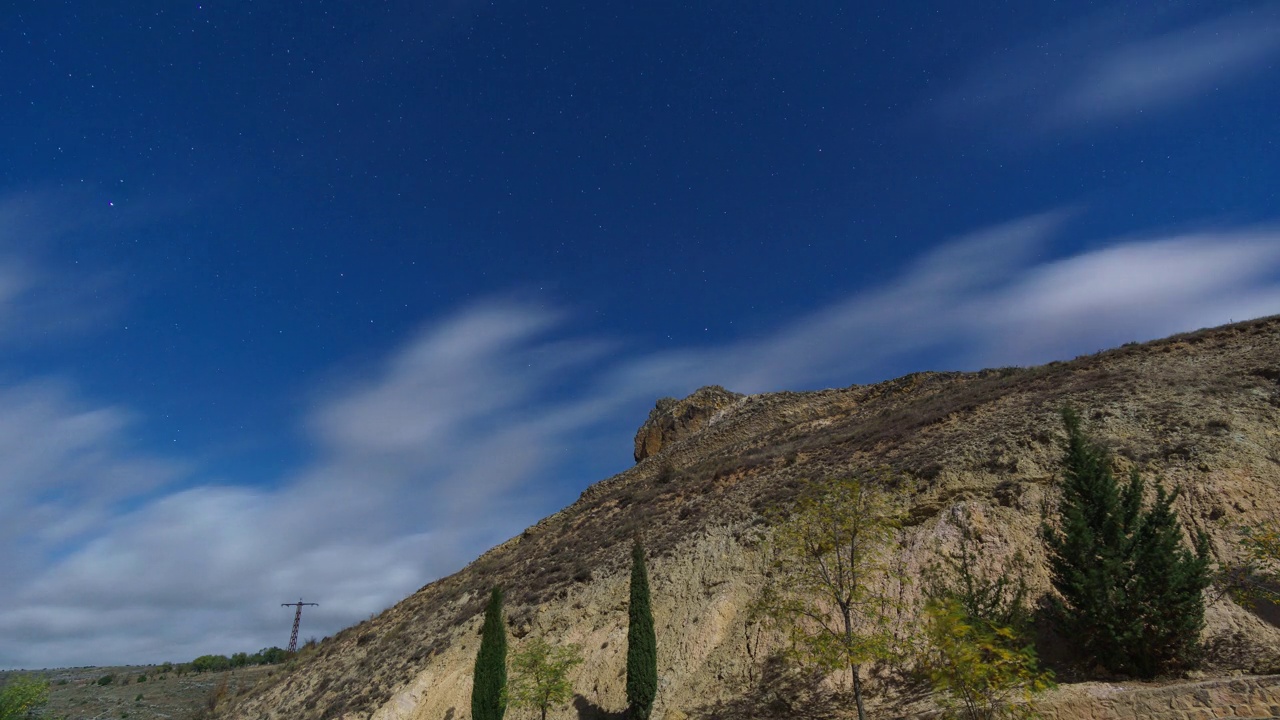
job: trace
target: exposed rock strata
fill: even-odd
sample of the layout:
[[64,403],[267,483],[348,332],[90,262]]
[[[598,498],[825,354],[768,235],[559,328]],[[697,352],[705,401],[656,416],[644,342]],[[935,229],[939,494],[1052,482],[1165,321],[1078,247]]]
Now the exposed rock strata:
[[648,418],[638,430],[635,439],[634,459],[637,463],[653,455],[673,443],[688,437],[704,429],[720,412],[741,400],[745,396],[730,392],[719,386],[708,386],[699,389],[684,399],[664,398],[658,400]]

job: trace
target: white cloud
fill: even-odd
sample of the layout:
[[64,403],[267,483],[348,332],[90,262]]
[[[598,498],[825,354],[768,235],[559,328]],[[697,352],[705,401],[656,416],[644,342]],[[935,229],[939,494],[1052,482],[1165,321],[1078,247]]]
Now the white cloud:
[[[115,407],[94,406],[76,397],[67,384],[51,381],[31,381],[0,388],[0,609],[0,668],[18,659],[7,655],[11,648],[27,647],[22,640],[41,628],[31,620],[49,615],[65,598],[50,598],[54,603],[25,603],[20,590],[42,581],[51,564],[56,568],[68,550],[110,528],[120,505],[145,497],[179,475],[182,469],[175,463],[150,457],[134,448],[129,438],[131,426],[130,413]],[[84,591],[70,597],[82,603],[91,600]],[[53,622],[68,624],[70,616]]]
[[941,108],[947,115],[987,124],[994,120],[1028,131],[1041,132],[1093,127],[1127,120],[1190,103],[1265,69],[1280,53],[1280,10],[1275,2],[1259,3],[1211,18],[1172,24],[1150,10],[1145,14],[1112,9],[1091,16],[1058,33],[1034,39],[1001,54],[978,66],[942,101]]
[[745,344],[728,355],[735,367],[721,368],[725,382],[753,391],[828,383],[845,384],[868,372],[885,371],[892,358],[927,348],[939,348],[958,342],[975,300],[1017,274],[1043,250],[1048,238],[1070,217],[1069,211],[1060,210],[1017,219],[952,240],[925,254],[890,283],[857,294],[814,313],[773,334]]
[[1065,121],[1122,117],[1133,113],[1188,101],[1258,66],[1274,56],[1280,47],[1280,30],[1271,18],[1265,18],[1260,25],[1252,14],[1241,13],[1147,39],[1121,45],[1095,57],[1063,88],[1056,104],[1048,113]]
[[[1053,238],[1062,232],[1072,213],[1064,210],[1026,217],[951,240],[927,253],[883,286],[869,289],[814,312],[773,333],[728,347],[708,350],[694,362],[685,362],[688,374],[746,392],[867,382],[910,369],[967,369],[1016,364],[1038,364],[1132,341],[1149,340],[1182,331],[1280,312],[1280,226],[1262,226],[1139,238],[1115,238],[1093,250],[1054,258],[1050,252]],[[923,355],[932,359],[930,368],[903,368],[902,360]],[[642,361],[662,367],[662,357]]]
[[[278,605],[301,597],[323,603],[305,614],[303,635],[326,635],[383,608],[556,508],[545,492],[575,455],[605,452],[625,466],[631,432],[654,397],[717,382],[740,392],[841,385],[905,373],[904,358],[930,357],[934,369],[1038,362],[1280,310],[1280,229],[1265,226],[1113,240],[1073,255],[1053,255],[1053,238],[1066,231],[1071,212],[1056,211],[1015,220],[943,243],[884,283],[807,314],[772,332],[725,344],[646,353],[571,332],[572,316],[510,297],[481,302],[425,326],[388,357],[351,373],[348,383],[323,389],[302,421],[317,447],[312,464],[268,489],[209,484],[168,492],[121,515],[118,501],[163,482],[174,470],[129,448],[129,412],[86,402],[56,383],[28,383],[0,389],[0,475],[13,531],[0,537],[7,582],[0,589],[0,667],[183,660],[209,652],[233,652],[286,642],[291,613]],[[66,530],[47,532],[55,517],[76,518]],[[88,539],[68,550],[59,544],[62,537]],[[588,435],[604,446],[585,447]]]
[[[72,409],[69,401],[0,422],[0,434],[16,447],[0,447],[0,458],[9,453],[27,481],[8,480],[18,510],[31,507],[59,467],[84,465],[85,483],[64,494],[74,511],[92,512],[90,540],[64,555],[25,536],[0,540],[0,556],[33,555],[28,571],[0,589],[0,667],[182,660],[204,653],[246,651],[284,642],[290,616],[278,605],[302,595],[323,605],[308,611],[304,634],[326,635],[383,608],[533,521],[547,508],[538,502],[536,483],[566,455],[570,437],[605,410],[593,403],[558,403],[549,392],[601,351],[598,341],[563,341],[548,335],[556,316],[509,299],[479,304],[424,329],[388,358],[361,371],[359,380],[324,393],[306,419],[319,447],[315,462],[272,490],[209,484],[166,494],[126,514],[108,515],[90,499],[90,481],[124,466],[117,437],[128,424],[121,411]],[[35,448],[29,438],[63,428],[66,442]],[[3,432],[12,425],[26,428],[9,439]],[[43,512],[33,529],[57,515]]]
[[[7,501],[0,505],[0,542],[7,544],[22,543],[38,550],[55,551],[61,544],[99,528],[117,504],[152,491],[177,474],[178,466],[132,452],[125,432],[130,422],[128,413],[117,407],[90,407],[75,399],[66,385],[51,381],[32,381],[0,389],[0,485]],[[22,562],[5,564],[11,573],[21,566]]]
[[1002,352],[1013,362],[1040,362],[1070,352],[1070,348],[1094,350],[1132,340],[1144,340],[1186,330],[1279,312],[1280,303],[1275,302],[1280,288],[1276,275],[1280,268],[1280,228],[1264,227],[1251,230],[1195,233],[1172,237],[1128,241],[1033,268],[1024,278],[984,301],[989,324],[974,330],[985,333],[990,346],[979,355],[990,359]]

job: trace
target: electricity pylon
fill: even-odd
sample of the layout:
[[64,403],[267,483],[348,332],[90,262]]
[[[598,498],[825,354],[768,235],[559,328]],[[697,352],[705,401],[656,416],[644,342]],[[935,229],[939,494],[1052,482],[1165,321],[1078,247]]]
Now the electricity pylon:
[[318,606],[318,603],[303,603],[301,599],[296,603],[290,603],[280,604],[284,607],[296,607],[296,611],[289,643],[287,652],[292,653],[296,652],[301,615],[303,606]]

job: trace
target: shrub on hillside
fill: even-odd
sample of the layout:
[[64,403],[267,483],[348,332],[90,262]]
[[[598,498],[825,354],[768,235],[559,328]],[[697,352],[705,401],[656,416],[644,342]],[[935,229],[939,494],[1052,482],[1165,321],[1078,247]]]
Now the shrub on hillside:
[[206,672],[213,672],[226,670],[232,667],[230,658],[222,655],[204,655],[197,658],[190,663],[192,670],[197,673]]
[[1009,557],[991,572],[981,572],[980,537],[970,516],[959,524],[960,540],[957,552],[932,565],[926,575],[925,635],[928,643],[919,659],[921,670],[934,689],[942,693],[942,704],[966,720],[1033,717],[1035,713],[1034,694],[1053,686],[1052,673],[1040,669],[1035,649],[1027,636],[1029,617],[1026,606],[1027,587],[1024,578],[1029,564],[1020,554]]
[[47,703],[49,686],[47,681],[29,677],[17,677],[10,680],[0,691],[0,720],[15,720],[32,716]]

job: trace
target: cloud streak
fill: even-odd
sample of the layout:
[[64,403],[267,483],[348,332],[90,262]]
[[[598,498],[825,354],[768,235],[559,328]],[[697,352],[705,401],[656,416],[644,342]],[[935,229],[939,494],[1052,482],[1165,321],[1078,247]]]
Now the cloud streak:
[[50,271],[42,257],[49,248],[67,242],[91,226],[90,219],[81,214],[66,211],[66,200],[57,201],[49,196],[34,194],[14,194],[0,197],[0,349],[36,345],[88,333],[101,325],[103,320],[120,311],[124,305],[122,293],[110,274]]
[[945,116],[977,124],[998,120],[1034,132],[1054,132],[1103,127],[1185,105],[1261,71],[1280,54],[1280,11],[1275,3],[1258,3],[1244,9],[1176,26],[1149,16],[1112,10],[1096,14],[1059,33],[1035,39],[980,64],[940,101],[940,109]]
[[[149,457],[129,444],[131,412],[86,401],[65,384],[33,380],[0,389],[0,485],[6,491],[0,549],[7,575],[0,591],[0,667],[183,660],[209,652],[247,651],[284,642],[290,618],[277,604],[302,596],[323,603],[306,617],[304,634],[327,635],[394,602],[558,507],[565,497],[550,492],[592,440],[607,447],[616,469],[628,463],[630,433],[654,398],[714,382],[747,392],[863,383],[920,368],[903,364],[925,355],[940,369],[1043,362],[1111,345],[1273,312],[1280,307],[1280,228],[1261,226],[1109,240],[1084,253],[1054,255],[1055,239],[1069,231],[1072,212],[1055,211],[1021,218],[946,241],[908,265],[889,281],[810,312],[770,332],[721,344],[650,353],[574,330],[573,314],[516,297],[492,298],[426,324],[385,358],[354,371],[341,383],[322,388],[299,423],[315,442],[312,462],[267,489],[208,482],[128,504],[121,501],[153,493],[184,471],[175,463]],[[573,492],[599,477],[578,477]]]

